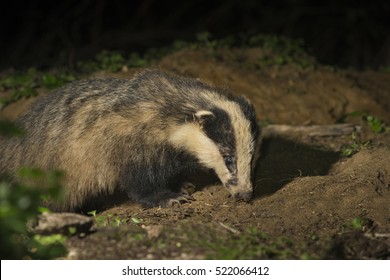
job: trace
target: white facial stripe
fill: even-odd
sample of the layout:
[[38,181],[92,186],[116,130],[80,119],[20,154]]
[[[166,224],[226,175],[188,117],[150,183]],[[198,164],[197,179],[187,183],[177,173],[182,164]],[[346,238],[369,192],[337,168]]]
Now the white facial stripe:
[[183,148],[188,151],[196,157],[202,165],[203,165],[214,170],[219,178],[223,183],[228,181],[231,177],[231,176],[225,164],[222,156],[218,148],[214,142],[204,134],[200,127],[195,123],[187,123],[180,126],[173,131],[172,132],[168,140],[171,143],[176,147]]

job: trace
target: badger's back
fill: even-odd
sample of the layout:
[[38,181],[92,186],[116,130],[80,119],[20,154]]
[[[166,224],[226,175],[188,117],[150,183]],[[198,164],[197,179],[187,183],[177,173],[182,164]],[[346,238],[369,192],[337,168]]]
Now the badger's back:
[[[4,169],[11,172],[22,166],[31,166],[47,169],[57,169],[65,171],[66,177],[65,181],[67,197],[60,209],[75,209],[83,205],[86,199],[96,196],[113,193],[117,187],[122,188],[129,184],[137,183],[143,192],[137,191],[135,196],[142,202],[142,196],[154,191],[156,183],[169,184],[169,175],[184,168],[193,169],[199,163],[199,159],[193,155],[198,151],[186,151],[187,146],[201,145],[205,143],[181,143],[191,138],[181,134],[194,132],[182,130],[183,124],[194,121],[194,112],[218,112],[223,117],[228,117],[226,111],[235,99],[218,88],[211,87],[194,79],[182,78],[156,70],[147,70],[137,75],[131,80],[108,78],[74,82],[42,98],[32,106],[30,110],[19,119],[18,123],[25,131],[25,137],[10,139],[3,151],[4,156],[0,163]],[[243,105],[242,110],[250,110]],[[227,142],[235,141],[227,139]]]

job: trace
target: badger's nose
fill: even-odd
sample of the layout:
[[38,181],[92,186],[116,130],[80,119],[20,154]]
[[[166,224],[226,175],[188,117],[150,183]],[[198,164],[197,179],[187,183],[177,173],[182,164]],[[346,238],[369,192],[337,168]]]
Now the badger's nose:
[[234,198],[237,200],[242,200],[248,202],[252,197],[252,192],[239,192],[235,194],[234,193]]

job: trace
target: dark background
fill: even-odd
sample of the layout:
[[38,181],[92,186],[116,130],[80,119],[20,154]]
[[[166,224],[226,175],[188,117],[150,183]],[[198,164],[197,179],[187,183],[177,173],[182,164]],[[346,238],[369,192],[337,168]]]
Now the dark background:
[[142,52],[151,47],[166,46],[178,39],[193,40],[198,32],[209,31],[215,39],[241,33],[252,34],[261,33],[283,35],[293,38],[302,38],[310,51],[320,62],[345,67],[352,67],[360,69],[390,66],[390,1],[370,1],[337,0],[326,1],[290,0],[276,1],[234,0],[212,1],[208,0],[192,1],[149,0],[137,1],[109,0],[28,1],[14,0],[2,4],[0,22],[1,39],[0,48],[1,54],[0,69],[68,65],[79,59],[90,59],[103,49]]

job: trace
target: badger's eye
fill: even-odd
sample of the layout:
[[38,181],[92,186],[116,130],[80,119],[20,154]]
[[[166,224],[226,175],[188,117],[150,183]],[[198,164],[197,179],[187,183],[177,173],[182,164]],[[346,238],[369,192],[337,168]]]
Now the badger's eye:
[[226,165],[230,165],[234,164],[235,159],[233,158],[235,157],[228,156],[224,158],[225,163]]

